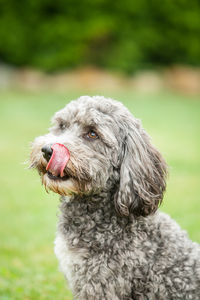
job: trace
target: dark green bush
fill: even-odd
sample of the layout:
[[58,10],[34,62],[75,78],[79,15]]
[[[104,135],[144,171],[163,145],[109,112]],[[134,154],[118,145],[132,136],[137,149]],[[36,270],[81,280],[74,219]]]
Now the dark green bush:
[[137,1],[131,0],[118,1],[108,0],[34,0],[0,0],[0,60],[4,62],[18,66],[30,66],[39,68],[49,71],[87,65],[93,65],[131,73],[137,69],[174,64],[185,64],[200,65],[200,0],[162,0]]

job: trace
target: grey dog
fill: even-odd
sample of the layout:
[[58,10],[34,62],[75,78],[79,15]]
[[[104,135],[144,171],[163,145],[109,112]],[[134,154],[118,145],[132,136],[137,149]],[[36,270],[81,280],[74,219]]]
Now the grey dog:
[[200,300],[200,248],[198,244],[190,241],[185,232],[180,229],[179,225],[167,215],[156,210],[162,200],[166,185],[167,166],[161,155],[151,143],[148,135],[143,129],[139,120],[133,117],[131,113],[119,102],[99,96],[92,97],[84,96],[71,102],[63,109],[57,112],[53,119],[53,125],[48,134],[35,139],[32,146],[31,161],[31,166],[38,170],[45,188],[61,195],[60,213],[55,246],[55,252],[60,263],[60,267],[66,277],[73,292],[75,299],[84,300],[101,300],[105,299],[114,300],[172,300]]

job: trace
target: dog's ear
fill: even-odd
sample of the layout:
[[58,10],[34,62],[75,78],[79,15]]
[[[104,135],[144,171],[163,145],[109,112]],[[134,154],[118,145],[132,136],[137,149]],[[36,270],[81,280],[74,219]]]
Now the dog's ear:
[[115,195],[115,206],[118,213],[123,216],[127,216],[131,214],[138,216],[146,216],[156,211],[162,200],[166,185],[165,181],[167,173],[167,167],[165,162],[161,155],[154,147],[151,143],[149,137],[142,127],[139,120],[131,118],[125,122],[128,126],[126,129],[126,136],[123,142],[123,152],[120,170],[120,177],[119,188]]

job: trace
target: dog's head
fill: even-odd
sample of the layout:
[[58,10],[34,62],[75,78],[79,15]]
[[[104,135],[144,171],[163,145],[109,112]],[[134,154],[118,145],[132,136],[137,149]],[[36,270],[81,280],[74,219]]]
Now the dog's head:
[[102,97],[91,97],[85,96],[69,103],[66,107],[55,114],[52,121],[53,125],[47,135],[36,138],[32,145],[31,162],[31,167],[36,167],[47,190],[51,190],[62,195],[82,194],[83,195],[112,191],[116,209],[120,215],[128,216],[131,213],[145,216],[155,211],[162,200],[165,187],[166,165],[159,152],[153,147],[147,134],[143,129],[139,121],[133,117],[127,109],[120,103],[116,101]]

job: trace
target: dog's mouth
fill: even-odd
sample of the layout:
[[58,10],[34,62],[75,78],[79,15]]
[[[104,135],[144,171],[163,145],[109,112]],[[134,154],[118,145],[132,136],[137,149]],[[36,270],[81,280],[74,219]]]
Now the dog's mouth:
[[66,195],[66,196],[74,194],[82,194],[86,192],[90,189],[90,183],[91,179],[87,172],[82,168],[78,165],[74,158],[70,154],[68,149],[62,144],[57,143],[52,145],[49,151],[48,147],[43,149],[43,153],[48,150],[51,156],[49,157],[46,155],[41,155],[41,159],[37,162],[36,160],[35,165],[33,163],[31,167],[36,167],[41,177],[42,183],[47,191],[51,190],[52,191],[61,195]]
[[48,178],[55,181],[65,181],[71,178],[70,177],[68,174],[67,176],[67,174],[61,177],[60,175],[56,176],[51,173],[52,172],[47,171]]

